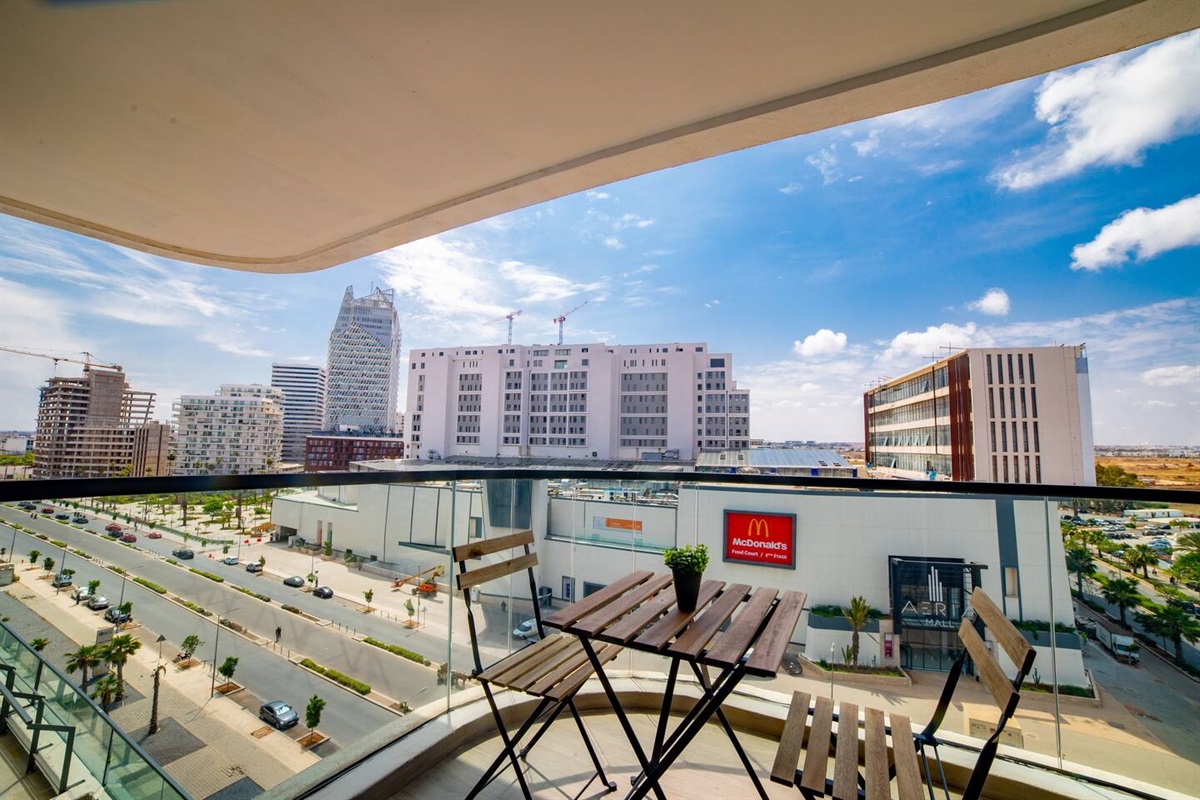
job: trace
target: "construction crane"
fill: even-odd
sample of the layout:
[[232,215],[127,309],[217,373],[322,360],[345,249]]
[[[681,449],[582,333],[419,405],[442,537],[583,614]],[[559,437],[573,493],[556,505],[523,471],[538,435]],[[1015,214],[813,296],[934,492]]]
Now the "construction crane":
[[504,319],[508,319],[508,332],[507,343],[512,344],[513,326],[513,320],[522,314],[522,310],[517,310],[508,314],[486,323],[485,326],[494,324]]
[[11,347],[0,346],[0,351],[8,352],[36,357],[49,359],[54,361],[56,367],[59,362],[64,362],[82,364],[89,368],[93,366],[122,371],[121,365],[100,363],[93,361],[94,356],[90,352],[84,351],[79,354],[86,356],[84,361],[82,360]]
[[555,318],[552,321],[558,324],[558,344],[563,345],[564,325],[565,319],[571,314],[588,304],[589,301],[585,301],[574,308]]

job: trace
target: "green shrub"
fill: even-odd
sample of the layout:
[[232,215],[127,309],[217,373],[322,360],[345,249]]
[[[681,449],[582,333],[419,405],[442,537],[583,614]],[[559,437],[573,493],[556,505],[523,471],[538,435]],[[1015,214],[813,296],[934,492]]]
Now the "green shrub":
[[364,641],[368,644],[421,664],[427,666],[431,665],[432,661],[419,654],[399,646],[387,643],[368,637]]
[[249,589],[242,587],[234,586],[235,589],[249,596],[254,597],[265,602],[270,603],[272,599],[268,596],[260,593],[257,593]]
[[134,576],[133,581],[161,595],[166,594],[168,590],[144,578]]
[[189,571],[196,574],[218,583],[222,583],[226,580],[222,577],[196,568],[189,568]]
[[689,544],[681,547],[667,548],[663,553],[664,565],[670,569],[699,574],[703,573],[709,564],[709,555],[707,546],[703,544]]
[[178,599],[180,603],[191,610],[207,617],[212,616],[212,612],[205,609],[194,602],[181,599]]
[[365,683],[332,669],[326,668],[314,662],[307,658],[301,660],[301,665],[338,683],[352,689],[362,695],[368,695],[371,691],[371,687]]
[[288,605],[282,605],[283,610],[296,614],[300,614],[302,613],[300,609],[296,607]]
[[49,537],[46,535],[39,533],[35,537],[44,541],[50,541]]
[[167,564],[174,565],[178,565],[178,561],[172,558],[166,558],[165,561]]
[[66,548],[66,542],[61,541],[53,539],[49,539],[50,543],[57,547],[62,548]]
[[122,568],[118,566],[109,566],[109,570],[119,575],[125,575],[126,571]]
[[91,555],[81,550],[75,548],[71,548],[70,552],[78,556],[87,560],[91,560]]

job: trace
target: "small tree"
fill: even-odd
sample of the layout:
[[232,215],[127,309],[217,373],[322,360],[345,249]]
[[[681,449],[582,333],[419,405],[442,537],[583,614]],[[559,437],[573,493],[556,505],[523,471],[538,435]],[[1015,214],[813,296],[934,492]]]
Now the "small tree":
[[123,670],[129,658],[141,648],[142,642],[127,633],[113,637],[103,648],[102,655],[107,662],[116,668],[118,683],[116,690],[116,700],[124,699],[124,689]]
[[265,557],[265,556],[260,555],[258,562],[261,568],[265,568],[267,561]]
[[48,639],[39,637],[34,639],[30,643],[34,650],[38,652],[42,652],[49,643]]
[[1065,554],[1066,560],[1066,566],[1069,573],[1076,575],[1078,584],[1078,593],[1081,599],[1083,598],[1083,577],[1092,575],[1095,570],[1095,563],[1085,547],[1077,545],[1067,549]]
[[101,583],[100,579],[94,579],[89,581],[87,585],[88,593],[91,596],[95,596]]
[[186,546],[190,542],[191,534],[185,530],[184,530],[182,534],[183,542]]
[[370,605],[373,599],[374,595],[373,589],[369,589],[365,591],[364,590],[363,595],[367,605],[367,609],[370,610],[371,606]]
[[307,581],[310,583],[315,583],[316,579],[316,578],[315,574],[310,572],[307,576]]
[[222,553],[227,556],[232,546],[227,542],[222,545]]
[[33,549],[28,554],[30,565],[36,565],[37,561],[41,554],[41,550]]
[[231,682],[233,678],[239,659],[233,656],[227,657],[218,670],[219,674],[224,678],[226,682]]
[[1105,601],[1118,607],[1122,626],[1127,626],[1126,615],[1126,609],[1137,605],[1141,596],[1138,590],[1136,581],[1132,578],[1112,578],[1102,590],[1102,595]]
[[93,684],[92,698],[100,701],[102,709],[107,711],[114,698],[119,699],[123,693],[123,682],[115,673],[108,673]]
[[132,615],[133,601],[126,601],[118,606],[118,612],[128,620],[132,620]]
[[165,666],[161,664],[155,667],[153,675],[153,691],[151,712],[148,731],[148,735],[152,735],[158,732],[159,728],[158,721],[158,705],[161,674],[167,670]]
[[870,618],[872,609],[863,596],[854,596],[851,601],[849,608],[843,610],[843,615],[851,627],[852,635],[849,651],[851,656],[850,663],[858,667],[859,651],[860,646],[859,637],[860,631],[865,627]]
[[412,624],[412,618],[414,617],[416,610],[414,606],[413,602],[411,598],[406,600],[404,607],[407,613],[409,618],[409,623],[411,627]]
[[49,573],[52,571],[56,562],[52,557],[47,556],[43,561],[43,567],[46,572]]
[[97,645],[82,645],[75,651],[65,654],[67,672],[72,675],[78,670],[81,674],[80,686],[86,690],[90,671],[100,664],[101,658]]
[[181,655],[183,660],[189,660],[193,658],[195,651],[205,643],[196,635],[192,634],[185,637],[181,644]]
[[323,709],[326,707],[326,700],[314,694],[307,703],[305,720],[311,736],[314,729],[319,725]]

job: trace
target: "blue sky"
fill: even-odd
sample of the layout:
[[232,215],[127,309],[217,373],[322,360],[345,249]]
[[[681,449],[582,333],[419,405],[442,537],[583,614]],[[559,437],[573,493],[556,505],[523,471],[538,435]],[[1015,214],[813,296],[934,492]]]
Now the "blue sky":
[[[68,356],[83,351],[124,366],[135,388],[158,392],[157,417],[168,420],[172,401],[185,393],[209,393],[225,382],[268,382],[272,361],[324,361],[327,339],[346,285],[362,296],[374,285],[396,288],[405,348],[498,343],[506,336],[506,321],[487,323],[519,308],[513,340],[527,344],[555,340],[554,316],[588,300],[566,323],[567,340],[626,344],[705,340],[712,350],[733,352],[737,382],[752,392],[752,435],[769,439],[862,440],[861,392],[871,381],[916,369],[947,348],[1088,343],[1096,443],[1200,445],[1200,32],[1038,78],[617,183],[515,212],[318,273],[277,277],[202,267],[149,256],[8,217],[0,217],[0,344]],[[0,429],[32,429],[39,385],[55,371],[50,361],[0,352]],[[57,374],[79,374],[76,365],[61,364]]]

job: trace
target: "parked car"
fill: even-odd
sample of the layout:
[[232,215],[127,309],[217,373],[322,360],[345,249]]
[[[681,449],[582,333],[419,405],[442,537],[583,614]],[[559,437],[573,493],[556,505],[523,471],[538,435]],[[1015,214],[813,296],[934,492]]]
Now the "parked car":
[[23,501],[17,504],[19,508],[28,511],[32,511],[37,508],[37,504],[30,501]]
[[195,555],[194,551],[189,548],[177,548],[172,551],[172,555],[176,558],[182,560],[188,560],[193,559]]
[[70,514],[66,512],[60,512],[54,515],[55,520],[61,520],[65,521],[70,519]]
[[292,587],[302,587],[305,583],[304,579],[299,576],[289,576],[283,580],[284,585]]
[[63,572],[61,572],[56,574],[52,580],[52,588],[59,588],[72,585],[72,575]]
[[114,522],[109,524],[105,526],[105,531],[111,533],[119,533],[123,530],[121,525]]
[[535,619],[527,619],[518,626],[513,632],[514,638],[527,639],[537,637],[537,624]]
[[72,522],[78,524],[85,524],[89,522],[89,518],[82,514],[76,513],[72,518]]
[[131,532],[123,534],[120,538],[120,541],[128,543],[133,543],[137,541],[137,537],[134,533]]
[[333,597],[333,592],[331,588],[327,586],[319,586],[314,589],[312,593],[314,597],[317,597],[323,599],[329,599]]
[[245,565],[245,570],[250,573],[261,573],[263,569],[262,565],[258,562],[250,562]]
[[78,586],[71,594],[72,599],[79,601],[85,601],[89,599],[91,594],[89,589],[85,586]]
[[104,595],[96,595],[89,598],[87,602],[87,607],[93,610],[99,610],[109,608],[110,602]]
[[299,719],[297,712],[288,704],[282,701],[272,700],[262,705],[260,709],[260,719],[278,729],[282,730],[292,727],[298,723]]
[[236,565],[239,563],[239,559],[235,556],[229,556],[223,559],[223,563],[227,565]]
[[151,531],[146,535],[151,539],[161,539],[162,537],[161,532],[155,531]]
[[131,621],[131,614],[127,612],[122,611],[117,607],[109,607],[103,617],[108,621],[114,624],[122,624]]

